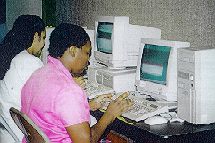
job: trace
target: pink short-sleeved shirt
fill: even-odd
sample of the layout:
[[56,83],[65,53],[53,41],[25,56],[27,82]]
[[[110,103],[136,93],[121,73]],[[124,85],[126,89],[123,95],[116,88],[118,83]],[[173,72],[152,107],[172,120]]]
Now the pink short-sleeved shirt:
[[90,118],[89,105],[85,93],[74,81],[71,75],[67,69],[63,65],[59,60],[49,56],[47,65],[36,71],[30,78],[26,83],[22,89],[21,102],[21,111],[27,114],[45,133],[49,138],[51,142],[70,143],[72,142],[65,128],[65,127],[76,124],[84,122],[89,122]]

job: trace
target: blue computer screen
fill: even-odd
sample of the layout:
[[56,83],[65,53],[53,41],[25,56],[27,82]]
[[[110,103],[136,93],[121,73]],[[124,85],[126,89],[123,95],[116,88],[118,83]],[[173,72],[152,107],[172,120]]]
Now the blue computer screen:
[[145,44],[142,55],[140,73],[140,80],[144,80],[160,84],[166,85],[167,81],[166,79],[167,73],[167,69],[168,63],[171,47],[167,46],[163,46],[155,45]]
[[107,22],[98,22],[97,33],[96,39],[97,49],[98,51],[109,54],[112,54],[112,38],[111,40],[113,29],[113,23]]

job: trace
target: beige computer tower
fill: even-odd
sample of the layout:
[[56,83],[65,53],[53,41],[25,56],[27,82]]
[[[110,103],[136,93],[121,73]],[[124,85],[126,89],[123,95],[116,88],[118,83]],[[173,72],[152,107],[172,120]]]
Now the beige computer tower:
[[108,67],[104,66],[89,66],[88,69],[88,80],[95,83],[102,84],[113,89],[116,93],[128,91],[135,91],[135,82],[136,68],[132,68],[120,69],[109,69]]
[[178,74],[177,83],[177,89],[178,111],[178,117],[191,123],[198,124],[207,124],[215,122],[215,48],[183,48],[178,50],[178,55],[177,70]]

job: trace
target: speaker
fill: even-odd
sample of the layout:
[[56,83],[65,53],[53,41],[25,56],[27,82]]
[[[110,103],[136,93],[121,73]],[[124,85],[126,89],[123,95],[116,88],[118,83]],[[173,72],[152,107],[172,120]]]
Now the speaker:
[[42,3],[42,18],[46,25],[46,26],[50,26],[55,27],[56,25],[56,0],[43,0]]

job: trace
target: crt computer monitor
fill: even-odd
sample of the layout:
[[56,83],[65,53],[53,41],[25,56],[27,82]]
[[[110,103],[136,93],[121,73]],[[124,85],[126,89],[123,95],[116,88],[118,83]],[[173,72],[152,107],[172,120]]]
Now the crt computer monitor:
[[140,49],[138,63],[136,72],[136,76],[135,85],[137,86],[137,90],[144,94],[149,95],[157,100],[173,101],[177,101],[177,50],[178,48],[189,47],[191,43],[187,42],[174,41],[155,39],[143,39],[145,38],[141,39]]
[[91,48],[92,46],[91,52],[90,61],[89,59],[90,64],[93,64],[95,60],[94,57],[94,52],[93,54],[94,48],[94,30],[88,29],[86,28],[88,27],[83,27],[88,35],[89,35],[91,43]]
[[153,38],[160,39],[161,35],[161,30],[157,28],[129,24],[129,17],[123,16],[100,16],[96,19],[95,24],[95,43],[94,56],[97,61],[111,68],[117,68],[121,69],[121,68],[137,66],[137,62],[139,49],[140,38]]
[[47,63],[47,57],[49,54],[48,49],[50,44],[49,40],[51,33],[55,28],[56,27],[46,27],[46,34],[45,45],[42,51],[41,58],[41,59],[44,65],[45,64]]

